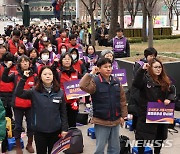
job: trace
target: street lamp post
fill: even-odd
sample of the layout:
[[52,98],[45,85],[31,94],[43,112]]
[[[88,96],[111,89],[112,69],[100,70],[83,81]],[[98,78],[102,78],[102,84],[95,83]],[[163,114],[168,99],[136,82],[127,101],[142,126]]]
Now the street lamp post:
[[79,23],[79,0],[76,0],[76,22]]
[[28,4],[29,0],[24,0],[24,4],[23,17],[23,25],[27,26],[26,27],[30,25],[30,16],[29,3]]

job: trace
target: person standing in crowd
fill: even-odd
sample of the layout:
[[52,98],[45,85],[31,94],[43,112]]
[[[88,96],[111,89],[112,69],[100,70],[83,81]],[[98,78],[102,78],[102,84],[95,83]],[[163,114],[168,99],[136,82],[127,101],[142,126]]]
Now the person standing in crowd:
[[[107,143],[108,143],[107,153],[110,154],[119,154],[120,151],[119,134],[120,125],[123,126],[125,116],[126,118],[127,116],[127,110],[125,94],[121,84],[119,80],[111,75],[112,69],[112,64],[110,59],[106,58],[102,58],[98,60],[97,67],[93,67],[92,71],[89,73],[85,74],[85,76],[81,79],[80,84],[80,88],[84,91],[91,94],[93,107],[93,115],[92,122],[95,124],[94,129],[95,127],[96,141],[96,149],[95,154],[105,153],[104,152],[104,150]],[[97,76],[95,74],[99,73]]]
[[[31,125],[31,100],[27,99],[23,99],[19,97],[15,96],[13,96],[13,108],[15,120],[15,123],[14,136],[16,140],[16,153],[18,154],[22,154],[21,143],[20,143],[22,128],[23,117],[25,116],[26,118],[27,128],[27,132],[28,140],[26,148],[27,149],[29,153],[34,153],[34,150],[32,146],[33,138],[33,133]],[[2,81],[4,82],[17,84],[25,71],[29,71],[30,72],[29,75],[25,83],[24,89],[29,89],[33,87],[35,83],[35,75],[32,71],[31,73],[30,70],[30,58],[24,55],[20,57],[17,64],[18,68],[18,73],[16,73],[16,72],[9,75],[8,76],[11,66],[12,66],[12,62],[10,63],[9,61],[7,64],[7,68],[5,68],[2,77]],[[15,84],[14,87],[16,86]]]
[[27,35],[24,35],[22,39],[23,41],[24,46],[25,46],[27,51],[28,51],[33,48],[33,44],[29,41],[29,39]]
[[55,35],[54,34],[54,39],[55,39],[52,43],[57,46],[58,52],[60,49],[61,44],[63,44],[67,45],[69,42],[69,37],[68,39],[67,34],[65,30],[66,29],[60,29],[59,33],[60,35],[57,39]]
[[[95,47],[91,45],[89,45],[89,47],[88,45],[86,49],[85,56],[83,58],[84,64],[87,70],[88,73],[89,71],[89,74],[92,70],[93,66],[96,66],[99,56],[96,54]],[[90,101],[91,103],[90,99],[90,96],[85,96],[85,103],[87,108],[91,107],[90,106]]]
[[99,46],[107,46],[107,40],[106,35],[108,35],[108,30],[105,26],[105,23],[103,22],[101,22],[101,26],[99,29],[98,27],[97,34]]
[[118,64],[115,60],[114,57],[114,53],[110,50],[104,50],[101,52],[101,56],[105,58],[109,58],[111,60],[112,64],[112,68],[113,70],[118,69]]
[[49,66],[51,65],[50,58],[50,53],[47,49],[43,49],[40,53],[40,59],[37,61],[36,66],[37,67],[35,72],[38,74],[41,68],[42,67],[46,65],[50,65]]
[[17,56],[17,59],[23,55],[27,55],[27,51],[25,46],[23,45],[25,44],[19,44],[18,46],[18,50],[17,51],[14,55],[16,58]]
[[130,57],[130,47],[129,42],[125,36],[123,34],[123,29],[121,28],[117,28],[116,32],[116,36],[107,43],[114,48],[113,49],[113,50],[115,58]]
[[48,42],[48,38],[44,32],[38,35],[36,40],[33,45],[33,47],[37,49],[39,53],[45,48],[46,45],[47,47]]
[[[129,93],[130,91],[130,98],[128,104],[128,113],[132,114],[133,116],[133,121],[132,126],[135,132],[136,128],[137,120],[138,116],[137,105],[139,101],[139,89],[138,89],[132,85],[132,88],[131,86]],[[144,50],[144,58],[140,59],[140,60],[135,62],[133,69],[133,79],[134,79],[139,68],[143,66],[144,63],[149,63],[153,58],[157,57],[157,50],[151,47],[150,47]]]
[[97,54],[96,53],[95,47],[91,45],[89,45],[89,47],[88,45],[86,49],[85,56],[84,55],[83,60],[87,70],[89,71],[87,72],[91,72],[93,66],[96,66],[98,59],[99,58]]
[[0,45],[5,45],[5,38],[2,36],[0,36]]
[[83,76],[87,71],[85,66],[82,60],[79,59],[79,54],[77,49],[75,48],[71,49],[70,49],[69,53],[70,53],[73,59],[73,68],[77,71]]
[[164,103],[166,106],[175,100],[175,87],[172,85],[170,80],[166,74],[165,71],[164,67],[161,61],[156,58],[155,58],[148,63],[143,63],[145,64],[141,67],[140,67],[137,73],[133,82],[133,86],[135,86],[140,92],[139,96],[139,101],[137,106],[138,108],[138,118],[136,128],[136,132],[135,137],[137,141],[138,139],[138,153],[140,154],[144,154],[144,151],[145,147],[144,143],[148,141],[153,141],[154,151],[155,154],[160,154],[160,152],[163,142],[163,140],[167,139],[168,129],[168,125],[164,124],[150,123],[146,123],[146,119],[147,107],[148,102],[151,102]]
[[23,43],[20,39],[21,33],[19,30],[14,30],[12,34],[12,40],[11,38],[8,42],[8,51],[12,53],[14,55],[18,50],[18,46]]
[[8,63],[12,63],[11,68],[10,66],[9,76],[12,72],[13,73],[17,72],[16,67],[14,63],[15,58],[14,57],[10,52],[6,52],[2,57],[2,63],[0,65],[0,99],[2,100],[4,107],[6,111],[6,117],[9,117],[13,122],[13,115],[11,107],[12,98],[12,94],[14,89],[14,84],[13,82],[9,83],[3,82],[2,80],[2,76],[5,68],[7,67]]
[[5,46],[4,45],[0,45],[0,62],[4,61],[2,59],[3,54],[7,51]]
[[75,34],[71,34],[69,37],[69,43],[67,45],[68,49],[72,48],[76,48],[77,49],[81,47],[81,44],[77,43],[77,36]]
[[151,47],[147,48],[144,50],[144,58],[143,58],[138,61],[136,61],[133,69],[133,76],[135,77],[138,70],[141,66],[143,66],[144,63],[149,63],[152,59],[157,57],[157,50],[155,48]]
[[78,106],[79,101],[80,100],[76,99],[67,100],[65,92],[64,83],[65,82],[66,82],[79,79],[81,78],[81,76],[73,67],[73,59],[70,53],[68,52],[64,53],[66,54],[61,55],[60,60],[60,78],[59,76],[60,85],[61,89],[63,89],[65,97],[66,105],[68,121],[69,127],[76,127],[76,119],[78,114],[79,104]]
[[9,25],[5,31],[6,36],[9,36],[10,37],[13,30],[13,26],[11,25]]
[[58,136],[60,133],[63,138],[67,134],[68,126],[66,108],[66,104],[63,93],[54,75],[51,67],[49,66],[43,66],[40,71],[38,76],[38,80],[36,86],[33,88],[29,90],[23,90],[26,82],[29,77],[29,71],[24,72],[24,74],[19,83],[16,89],[16,95],[24,99],[30,99],[32,102],[32,127],[34,131],[36,150],[37,154],[46,154],[46,153],[50,154],[52,150],[53,146],[58,140]]

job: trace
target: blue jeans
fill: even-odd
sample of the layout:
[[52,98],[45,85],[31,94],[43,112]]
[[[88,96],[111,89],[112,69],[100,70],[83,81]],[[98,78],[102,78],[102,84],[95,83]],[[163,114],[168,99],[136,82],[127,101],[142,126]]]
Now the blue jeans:
[[119,134],[120,125],[114,126],[112,127],[104,126],[96,124],[95,125],[94,129],[95,127],[96,143],[96,150],[94,154],[104,154],[104,150],[107,143],[108,143],[107,152],[107,154],[118,154],[120,153],[120,149]]

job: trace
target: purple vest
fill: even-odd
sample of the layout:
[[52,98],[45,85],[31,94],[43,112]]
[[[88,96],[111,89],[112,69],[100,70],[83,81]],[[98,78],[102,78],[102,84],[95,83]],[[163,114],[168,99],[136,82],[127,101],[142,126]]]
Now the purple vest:
[[116,37],[114,38],[113,39],[113,51],[116,52],[125,52],[126,50],[126,45],[127,39],[124,37],[120,39]]

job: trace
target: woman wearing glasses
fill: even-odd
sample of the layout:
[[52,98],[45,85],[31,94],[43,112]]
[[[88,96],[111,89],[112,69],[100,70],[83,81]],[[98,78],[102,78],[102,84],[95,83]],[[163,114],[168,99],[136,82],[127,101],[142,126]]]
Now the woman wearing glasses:
[[150,124],[146,123],[146,118],[147,106],[148,102],[159,102],[163,103],[167,105],[172,102],[175,98],[175,87],[172,85],[170,80],[165,72],[164,68],[161,61],[156,58],[154,58],[151,62],[147,63],[146,63],[141,67],[139,69],[136,75],[134,80],[133,85],[134,86],[140,90],[140,99],[138,105],[138,119],[136,128],[136,132],[135,136],[138,141],[138,150],[139,154],[144,154],[144,150],[145,146],[147,140],[153,141],[154,151],[155,154],[159,154],[162,146],[163,141],[167,138],[168,129],[166,124],[157,124],[153,123]]

